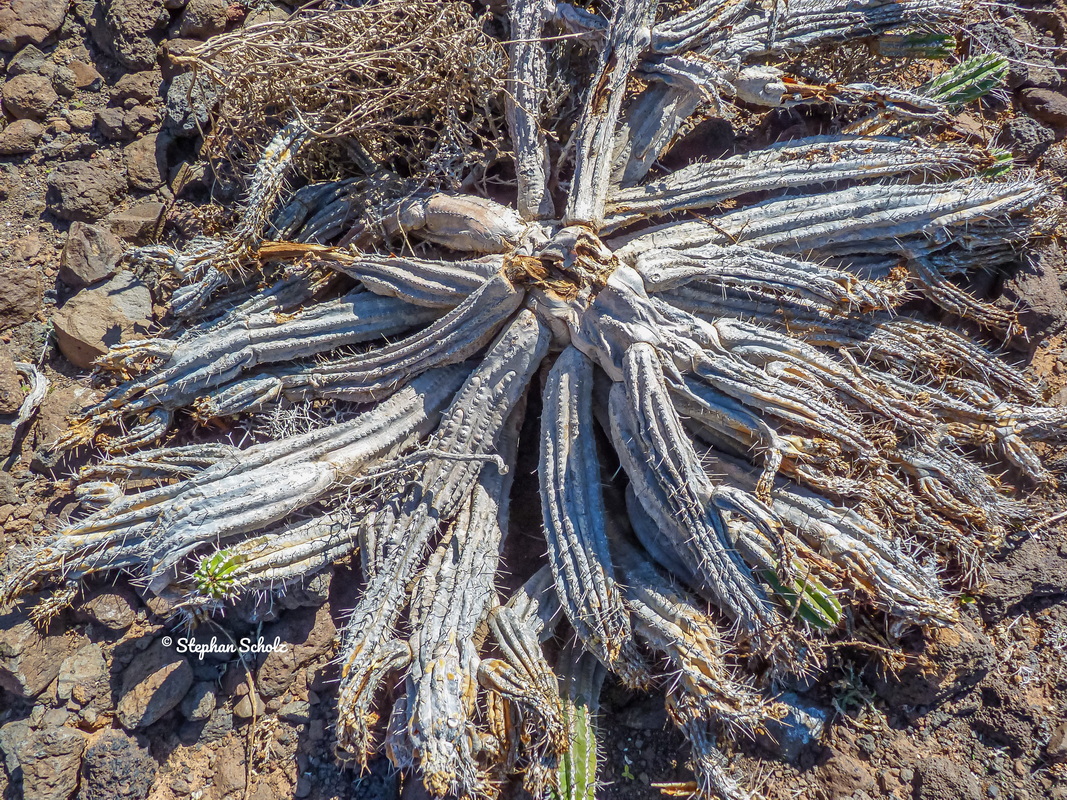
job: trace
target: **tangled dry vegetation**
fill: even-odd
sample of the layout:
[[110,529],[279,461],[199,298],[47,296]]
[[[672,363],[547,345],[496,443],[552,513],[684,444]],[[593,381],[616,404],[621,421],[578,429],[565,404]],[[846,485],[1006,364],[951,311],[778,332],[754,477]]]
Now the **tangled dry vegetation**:
[[[997,355],[946,325],[922,320],[905,305],[918,296],[997,337],[1018,335],[1013,317],[959,288],[969,271],[998,268],[1058,213],[1044,186],[994,154],[952,140],[951,112],[995,86],[1006,64],[986,57],[959,63],[919,86],[816,82],[778,66],[831,45],[855,41],[897,57],[949,55],[951,39],[921,26],[949,22],[960,9],[940,0],[705,1],[682,9],[629,0],[590,11],[563,3],[516,0],[505,19],[474,20],[463,5],[377,2],[320,11],[217,38],[192,57],[230,85],[218,125],[230,137],[274,130],[253,177],[242,222],[228,237],[140,249],[135,258],[167,267],[183,281],[171,311],[190,320],[180,335],[116,346],[99,366],[124,381],[74,425],[66,445],[101,444],[113,455],[83,470],[80,494],[90,512],[12,563],[3,586],[8,599],[56,582],[67,588],[39,607],[45,614],[91,575],[125,569],[197,617],[248,591],[276,592],[358,551],[365,586],[344,635],[337,738],[341,754],[362,763],[382,745],[398,768],[415,771],[435,796],[491,797],[517,771],[534,794],[588,795],[596,776],[590,712],[607,669],[632,686],[656,687],[691,744],[695,785],[673,787],[707,797],[743,794],[715,743],[757,731],[788,713],[776,690],[813,669],[836,634],[952,623],[953,594],[980,570],[984,554],[1027,519],[1049,477],[1031,444],[1062,432],[1067,414],[1040,404],[1040,390]],[[842,131],[666,171],[657,161],[695,122],[730,103],[762,108],[836,106]],[[510,598],[498,595],[516,461],[535,414],[546,559]],[[158,444],[179,413],[202,421],[244,415],[262,440],[253,446]],[[352,177],[286,189],[300,151],[323,139],[353,147]],[[475,166],[448,155],[475,142],[504,142],[510,158]],[[490,94],[501,46],[508,52],[504,91]],[[247,284],[253,267],[274,282]]]
[[494,116],[490,104],[503,86],[505,51],[482,27],[465,4],[384,0],[356,7],[301,11],[284,20],[268,21],[211,39],[184,59],[216,83],[222,95],[213,138],[218,151],[262,148],[280,120],[296,120],[304,131],[321,142],[343,140],[358,167],[379,164],[395,169],[428,169],[458,173],[485,158],[485,146],[494,144],[497,137],[489,122]]

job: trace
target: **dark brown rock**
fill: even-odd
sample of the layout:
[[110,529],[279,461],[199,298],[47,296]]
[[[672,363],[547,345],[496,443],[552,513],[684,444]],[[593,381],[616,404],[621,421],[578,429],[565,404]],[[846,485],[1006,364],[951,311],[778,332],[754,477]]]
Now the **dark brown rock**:
[[127,590],[117,587],[97,590],[85,601],[79,605],[76,614],[79,618],[91,621],[113,632],[117,632],[127,629],[136,619],[136,598]]
[[176,76],[187,71],[188,67],[185,63],[182,63],[178,60],[192,49],[203,44],[200,40],[189,38],[175,38],[164,41],[160,49],[160,56],[159,60],[163,78],[168,82]]
[[38,269],[28,265],[15,263],[5,267],[0,266],[0,330],[11,328],[24,323],[32,319],[41,306],[42,296],[41,275]]
[[23,800],[68,800],[77,787],[81,758],[85,748],[85,735],[76,730],[68,727],[51,727],[38,731],[32,731],[19,750],[18,756],[23,775]]
[[920,759],[916,764],[917,784],[915,795],[916,800],[980,800],[982,794],[980,785],[974,774],[946,758],[931,756]]
[[109,140],[120,140],[133,138],[125,126],[125,109],[118,107],[108,107],[96,112],[96,125],[101,134]]
[[986,572],[986,580],[978,594],[984,613],[991,618],[999,618],[1024,600],[1067,594],[1067,544],[1054,538],[1041,538],[1033,537],[1025,540],[1000,560],[989,565]]
[[233,711],[234,717],[245,720],[261,717],[266,713],[266,706],[261,696],[257,693],[243,695],[235,704]]
[[336,630],[327,606],[317,609],[303,609],[287,614],[280,620],[264,629],[264,639],[269,643],[276,641],[285,646],[267,654],[258,671],[256,685],[262,697],[270,698],[279,696],[287,690],[294,680],[296,671],[327,652],[333,641]]
[[114,107],[103,109],[96,114],[96,124],[101,133],[107,138],[112,140],[127,141],[133,139],[140,133],[150,127],[158,119],[158,113],[152,108],[139,105],[129,109]]
[[246,755],[245,748],[240,742],[231,741],[223,744],[216,757],[216,770],[215,779],[217,796],[221,798],[226,797],[242,797],[245,789],[247,776]]
[[28,234],[12,240],[9,244],[7,255],[11,260],[19,262],[29,262],[40,253],[44,245],[37,234]]
[[1026,261],[1021,262],[1004,280],[996,305],[1018,312],[1020,322],[1026,330],[1028,341],[1020,344],[1031,348],[1044,339],[1063,330],[1067,325],[1067,296],[1060,285],[1059,273],[1067,264],[1067,255],[1057,241],[1051,239],[1027,250]]
[[92,92],[99,91],[103,84],[103,77],[92,65],[80,60],[74,60],[68,65],[75,77],[75,86],[79,89]]
[[86,407],[95,399],[94,393],[88,388],[77,385],[69,385],[56,388],[47,395],[37,414],[37,440],[46,445],[53,443],[67,429],[67,418],[74,413]]
[[57,699],[63,702],[72,702],[81,707],[91,707],[99,711],[110,708],[112,704],[109,669],[101,645],[89,642],[63,661],[57,678],[56,695]]
[[796,763],[803,751],[816,744],[822,735],[830,712],[810,702],[793,692],[784,692],[776,699],[788,709],[788,713],[782,719],[768,719],[756,737],[756,741],[767,751],[788,762]]
[[177,653],[173,647],[164,645],[162,639],[156,641],[144,652],[136,656],[123,675],[121,695],[117,708],[118,718],[123,727],[131,730],[151,725],[179,704],[194,682],[193,670],[184,656]]
[[91,111],[87,109],[67,109],[64,113],[64,118],[68,121],[73,131],[84,132],[90,131],[93,127],[95,122],[95,114]]
[[150,134],[140,138],[124,148],[128,181],[131,188],[147,191],[157,190],[164,182],[167,170],[165,141],[156,134]]
[[12,122],[0,132],[0,155],[4,156],[24,154],[33,152],[36,148],[38,142],[45,130],[43,126],[31,119],[19,119]]
[[51,79],[53,87],[58,94],[64,97],[71,97],[77,92],[77,78],[74,72],[68,66],[62,65],[57,65]]
[[1021,96],[1024,107],[1035,117],[1044,123],[1056,129],[1061,136],[1067,133],[1067,97],[1062,92],[1041,88],[1028,88],[1023,91]]
[[142,201],[125,210],[115,212],[108,217],[107,221],[115,235],[126,241],[136,244],[145,244],[155,238],[165,207],[162,203],[151,201]]
[[132,100],[142,104],[160,99],[160,89],[163,79],[160,71],[156,69],[125,74],[117,81],[111,93],[112,101],[119,105],[128,100]]
[[162,0],[103,0],[89,25],[96,43],[131,70],[149,70],[155,65],[157,45],[170,19]]
[[71,363],[82,368],[89,368],[95,359],[107,352],[110,346],[144,335],[148,332],[152,317],[152,300],[147,286],[129,272],[121,272],[106,283],[82,290],[59,309],[53,320],[60,350]]
[[0,200],[5,199],[22,191],[23,187],[23,181],[18,169],[14,164],[0,164]]
[[1039,44],[1036,32],[1025,20],[1017,17],[1006,19],[979,23],[967,26],[966,33],[972,41],[972,53],[999,53],[1009,59],[1009,70],[1006,81],[1010,89],[1034,86],[1054,88],[1060,85],[1062,81],[1054,65],[1038,48],[1028,47],[1026,43]]
[[25,615],[13,612],[0,617],[0,687],[22,697],[33,698],[42,692],[58,675],[63,660],[79,646],[83,640],[77,637],[65,636],[59,624],[42,633]]
[[1032,705],[1025,695],[999,677],[990,678],[981,688],[982,708],[972,723],[974,730],[985,740],[997,746],[1006,748],[1012,756],[1018,757],[1033,751],[1037,737],[1038,717],[1045,717],[1045,710],[1041,707]]
[[157,764],[146,748],[122,731],[109,729],[101,732],[88,746],[83,757],[81,787],[76,800],[144,800],[148,795],[157,773]]
[[135,136],[145,131],[158,121],[159,117],[159,113],[156,109],[149,106],[141,105],[135,105],[126,111],[123,122],[125,129]]
[[47,55],[37,47],[32,44],[28,44],[15,55],[7,65],[7,77],[31,73],[40,73],[47,60]]
[[59,279],[72,288],[80,288],[111,277],[117,272],[116,265],[122,254],[122,243],[109,229],[80,222],[74,222],[71,226],[61,254],[59,274]]
[[24,395],[21,387],[22,385],[11,354],[6,348],[0,346],[0,414],[8,415],[17,413],[21,405]]
[[1026,116],[1016,116],[1005,123],[1001,128],[996,140],[997,145],[1009,148],[1014,156],[1024,161],[1030,162],[1040,157],[1056,138],[1055,131],[1031,118]]
[[68,0],[12,0],[0,6],[0,51],[14,52],[28,44],[41,45],[51,41],[62,25],[67,12]]
[[218,98],[218,88],[203,77],[189,73],[183,73],[173,79],[167,93],[166,104],[166,126],[177,135],[190,136],[208,130],[211,110]]
[[21,774],[21,769],[19,764],[18,753],[23,743],[30,737],[30,726],[28,720],[21,719],[10,722],[0,727],[0,756],[8,775],[14,778]]
[[50,210],[58,217],[69,220],[94,221],[106,215],[113,207],[126,186],[125,176],[117,165],[109,161],[99,159],[86,162],[68,162],[59,165],[47,179],[48,187],[47,201]]
[[1067,722],[1062,722],[1053,729],[1046,750],[1047,756],[1052,760],[1060,762],[1067,761]]
[[196,683],[183,699],[181,703],[182,716],[191,721],[204,721],[210,718],[216,707],[216,694],[213,681],[201,681]]
[[11,78],[4,83],[2,93],[4,109],[17,118],[43,119],[51,108],[59,99],[49,79],[42,75],[24,74]]
[[205,39],[224,31],[230,21],[230,3],[226,0],[189,0],[179,17],[178,30],[178,36]]

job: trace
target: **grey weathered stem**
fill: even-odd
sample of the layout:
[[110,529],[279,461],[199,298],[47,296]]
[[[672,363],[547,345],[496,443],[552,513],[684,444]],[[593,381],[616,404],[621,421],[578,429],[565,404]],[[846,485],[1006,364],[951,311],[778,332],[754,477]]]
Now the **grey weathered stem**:
[[638,684],[647,681],[646,670],[634,646],[629,619],[616,582],[604,526],[605,511],[600,482],[600,464],[596,450],[592,404],[594,365],[575,347],[568,347],[558,358],[548,375],[545,387],[539,472],[545,528],[551,566],[565,612],[585,646],[623,679]]
[[980,163],[979,153],[962,148],[934,147],[925,143],[886,138],[817,137],[813,139],[793,141],[770,148],[711,162],[694,164],[644,185],[615,191],[609,195],[606,210],[605,230],[610,231],[643,218],[670,214],[682,210],[710,208],[728,199],[744,194],[861,179],[867,180],[912,172],[959,170]]
[[525,391],[530,377],[548,350],[549,333],[530,311],[522,311],[511,321],[460,390],[445,415],[434,441],[435,449],[446,455],[432,457],[427,463],[418,482],[410,485],[365,524],[375,529],[380,559],[370,577],[363,597],[352,614],[345,636],[343,650],[339,742],[362,760],[372,751],[368,715],[385,665],[394,663],[392,654],[402,644],[396,637],[395,625],[406,601],[409,580],[424,558],[427,546],[443,521],[449,520],[465,505],[482,471],[499,469],[495,462],[487,465],[466,456],[482,456],[491,462],[508,418]]
[[960,235],[968,235],[967,224],[1017,213],[1035,205],[1047,194],[1041,185],[1025,179],[996,184],[972,178],[947,183],[916,185],[862,185],[825,193],[770,200],[718,216],[713,224],[694,222],[671,223],[611,241],[619,258],[630,264],[642,253],[655,248],[686,250],[709,244],[742,244],[787,254],[805,254],[813,250],[823,254],[895,252],[897,240],[921,233],[942,246]]
[[213,331],[211,335],[191,339],[178,346],[168,362],[161,370],[119,388],[100,404],[87,412],[86,417],[98,417],[102,414],[129,416],[158,407],[170,410],[182,407],[211,390],[239,379],[263,365],[310,358],[337,348],[401,333],[435,320],[439,314],[431,309],[417,309],[400,300],[357,291],[347,296],[317,305],[281,323],[276,312],[270,311],[235,318],[229,326]]
[[713,489],[667,395],[662,369],[653,347],[635,343],[626,353],[623,381],[614,385],[610,393],[611,431],[621,461],[644,508],[670,538],[677,554],[700,579],[703,587],[746,635],[763,636],[778,618],[748,568],[730,546],[722,516],[709,502]]
[[[496,602],[495,581],[506,521],[512,474],[490,469],[482,471],[469,500],[428,562],[414,593],[411,613],[413,661],[405,683],[407,701],[388,740],[391,752],[410,751],[413,762],[420,766],[426,784],[434,794],[442,797],[454,789],[473,795],[487,791],[490,776],[481,772],[476,757],[483,736],[476,724],[479,657],[476,636]],[[513,464],[524,410],[520,403],[501,436],[497,449],[503,462]]]
[[603,222],[606,198],[612,176],[615,134],[628,78],[640,54],[650,41],[650,28],[655,12],[656,0],[621,0],[616,5],[597,73],[590,88],[579,125],[580,136],[576,151],[575,173],[563,221],[565,225],[583,224],[598,230]]
[[509,46],[509,69],[506,100],[506,113],[515,153],[517,187],[517,208],[523,220],[548,219],[554,217],[554,205],[548,190],[550,169],[547,142],[541,128],[541,113],[548,81],[546,48],[541,40],[547,9],[544,0],[512,0],[510,12],[511,42]]
[[337,250],[325,264],[331,268],[355,278],[374,293],[385,296],[393,296],[413,305],[434,308],[453,309],[501,269],[502,257],[489,256],[482,259],[462,261],[443,261],[368,254],[350,255]]

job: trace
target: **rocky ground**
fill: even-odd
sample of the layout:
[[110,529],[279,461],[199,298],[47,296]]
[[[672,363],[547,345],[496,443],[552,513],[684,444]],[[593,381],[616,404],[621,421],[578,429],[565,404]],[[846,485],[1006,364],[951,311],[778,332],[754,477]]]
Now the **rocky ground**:
[[[15,0],[0,6],[0,55],[3,59],[0,185],[0,416],[0,554],[54,527],[73,507],[69,477],[77,459],[54,463],[45,447],[64,429],[66,415],[94,395],[88,367],[111,344],[163,329],[159,276],[133,273],[121,263],[122,252],[137,244],[188,237],[223,218],[236,190],[197,159],[212,96],[174,60],[196,43],[220,32],[286,12],[287,8],[206,0]],[[365,775],[340,769],[330,754],[336,672],[331,664],[344,609],[352,607],[357,580],[345,567],[272,606],[250,603],[194,632],[196,643],[223,645],[248,637],[285,647],[259,654],[182,653],[165,605],[123,581],[90,586],[74,607],[41,631],[17,608],[0,617],[0,791],[7,800],[223,798],[389,798],[414,795],[380,760]],[[904,657],[888,667],[870,651],[846,644],[828,652],[829,670],[804,698],[811,722],[826,728],[818,740],[779,732],[780,746],[758,740],[731,755],[767,798],[1067,799],[1067,530],[1055,525],[1021,536],[993,558],[983,586],[963,598],[963,626],[905,636]],[[1006,91],[960,118],[958,135],[1011,149],[1021,168],[1037,168],[1059,187],[1067,175],[1066,6],[1037,1],[972,17],[966,33],[973,51],[997,50],[1013,60]],[[1026,254],[1016,273],[978,278],[972,288],[1020,311],[1030,338],[1012,353],[1048,386],[1049,401],[1067,406],[1067,268],[1061,244],[1049,237]],[[684,743],[670,728],[661,701],[609,683],[603,697],[603,799],[657,797],[656,783],[686,780]],[[727,152],[758,140],[809,135],[827,123],[816,114],[771,114],[740,126],[716,121],[696,133]],[[39,363],[52,386],[33,424],[14,431],[10,424],[28,388],[14,362]],[[1063,474],[1063,454],[1048,453]]]

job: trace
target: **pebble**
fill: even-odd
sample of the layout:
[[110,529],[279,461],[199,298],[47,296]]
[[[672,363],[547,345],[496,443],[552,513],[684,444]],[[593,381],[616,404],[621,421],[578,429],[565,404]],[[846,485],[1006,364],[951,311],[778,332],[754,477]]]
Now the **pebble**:
[[8,64],[6,72],[8,77],[26,74],[39,73],[47,60],[47,55],[33,44],[29,44],[17,53]]
[[165,207],[162,203],[146,200],[138,203],[125,210],[114,212],[108,216],[107,221],[113,233],[121,239],[136,244],[146,244],[156,238],[159,226]]
[[288,646],[284,650],[280,649],[269,652],[258,670],[256,684],[263,697],[271,698],[280,696],[293,684],[297,671],[328,651],[336,634],[336,629],[327,606],[317,609],[303,609],[286,614],[281,620],[264,629],[263,637],[265,641],[272,642],[276,639]]
[[182,12],[179,17],[177,35],[181,37],[190,37],[204,39],[224,31],[231,20],[231,13],[229,0],[188,0]]
[[[17,413],[22,403],[24,396],[21,379],[15,367],[14,360],[11,353],[5,349],[0,348],[0,414],[8,415]],[[4,502],[0,507],[0,526],[4,523],[14,510],[15,506],[8,500],[9,488],[12,494],[14,490],[13,479],[9,473],[0,471],[0,479],[4,486]]]
[[57,437],[67,430],[67,419],[70,414],[80,410],[94,400],[94,393],[86,387],[75,384],[57,387],[46,396],[37,414],[37,440],[41,443],[31,467],[37,469],[49,469],[41,458]]
[[1060,722],[1053,730],[1049,742],[1047,746],[1046,751],[1050,759],[1060,762],[1067,761],[1067,722]]
[[1067,132],[1067,97],[1062,92],[1041,88],[1030,88],[1023,90],[1021,96],[1023,106],[1038,119],[1056,129],[1062,134]]
[[157,69],[124,74],[117,82],[111,92],[112,103],[121,104],[128,100],[133,100],[140,104],[149,103],[160,99],[160,88],[163,80],[161,72]]
[[258,693],[253,694],[246,694],[238,700],[233,709],[233,716],[239,719],[246,720],[253,718],[253,707],[256,718],[263,716],[266,712],[266,706],[263,700]]
[[1030,162],[1036,160],[1057,138],[1054,130],[1027,116],[1016,116],[1003,124],[996,138],[996,142],[999,146],[1009,148],[1016,157],[1024,161]]
[[6,199],[21,192],[23,188],[23,180],[15,164],[4,163],[0,165],[0,200]]
[[282,719],[295,725],[304,725],[308,723],[310,719],[310,704],[305,700],[294,700],[281,707],[278,711],[278,716]]
[[916,800],[942,800],[949,797],[959,800],[979,800],[982,794],[980,785],[973,774],[947,758],[932,756],[917,762],[918,784],[915,796]]
[[76,88],[84,91],[95,92],[100,90],[103,85],[103,77],[97,69],[92,65],[80,60],[74,60],[68,65],[74,76]]
[[841,751],[832,750],[830,758],[822,765],[821,771],[832,796],[841,797],[851,795],[855,792],[873,790],[877,785],[874,777],[863,762]]
[[84,109],[73,109],[65,112],[65,116],[74,131],[85,132],[91,130],[95,121],[95,114],[91,111]]
[[166,99],[166,126],[176,134],[186,136],[192,136],[207,128],[211,111],[218,97],[218,89],[204,78],[195,76],[191,73],[184,73],[176,76],[171,82]]
[[803,699],[794,692],[786,692],[778,698],[788,709],[787,715],[780,720],[768,719],[764,726],[764,730],[756,737],[761,746],[789,762],[795,762],[804,748],[819,739],[825,726],[828,715],[826,710]]
[[131,188],[146,191],[153,191],[165,183],[167,167],[166,158],[166,138],[162,139],[156,134],[148,134],[138,139],[124,148],[128,181]]
[[64,97],[72,97],[76,92],[78,88],[77,83],[77,77],[74,72],[67,66],[60,65],[56,67],[51,79],[53,87],[58,94]]
[[208,721],[198,733],[199,740],[206,743],[223,738],[229,734],[233,729],[233,713],[228,709],[224,707],[220,707],[215,710]]

